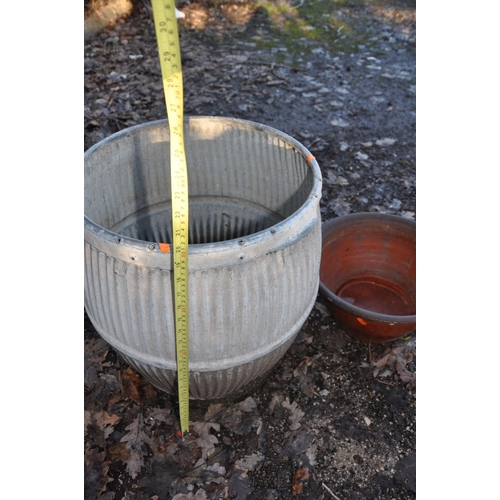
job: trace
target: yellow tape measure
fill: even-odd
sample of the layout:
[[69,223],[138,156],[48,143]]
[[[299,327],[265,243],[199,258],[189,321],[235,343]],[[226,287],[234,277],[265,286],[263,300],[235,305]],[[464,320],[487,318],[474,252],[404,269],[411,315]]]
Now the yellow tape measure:
[[174,0],[151,0],[160,61],[170,134],[171,183],[172,203],[172,228],[173,232],[175,323],[176,335],[178,390],[181,433],[189,432],[189,402],[188,325],[188,190],[187,169],[184,145],[183,122],[183,89],[180,47]]

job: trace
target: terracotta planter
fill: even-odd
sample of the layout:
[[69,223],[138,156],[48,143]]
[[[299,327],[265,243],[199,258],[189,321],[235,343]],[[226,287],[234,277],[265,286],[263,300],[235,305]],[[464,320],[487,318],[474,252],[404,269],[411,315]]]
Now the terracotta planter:
[[392,341],[415,330],[416,326],[416,225],[414,221],[388,214],[368,213],[358,213],[334,219],[324,223],[322,229],[323,237],[320,273],[320,291],[325,298],[332,313],[345,331],[358,340],[373,343],[383,343]]

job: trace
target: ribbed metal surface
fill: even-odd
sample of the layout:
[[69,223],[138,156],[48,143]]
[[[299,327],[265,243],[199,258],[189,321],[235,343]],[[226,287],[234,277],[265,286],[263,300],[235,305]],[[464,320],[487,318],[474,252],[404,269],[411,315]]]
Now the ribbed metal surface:
[[[233,393],[270,369],[284,354],[310,313],[318,291],[321,238],[319,206],[321,179],[316,161],[307,162],[308,151],[293,139],[273,129],[245,121],[217,118],[191,118],[186,121],[185,138],[190,190],[189,303],[190,397],[201,399],[217,399]],[[90,149],[85,156],[85,308],[97,331],[138,371],[160,390],[175,392],[175,335],[173,317],[171,254],[162,254],[156,243],[171,241],[168,123],[161,121],[122,131]]]

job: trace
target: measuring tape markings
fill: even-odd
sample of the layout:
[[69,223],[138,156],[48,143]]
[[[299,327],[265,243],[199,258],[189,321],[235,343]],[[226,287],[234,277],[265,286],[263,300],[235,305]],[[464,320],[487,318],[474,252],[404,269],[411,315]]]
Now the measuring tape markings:
[[[173,239],[175,320],[177,360],[178,391],[181,433],[189,432],[189,373],[188,320],[188,186],[183,127],[183,89],[180,47],[174,0],[151,0],[160,61],[170,134],[171,184],[172,210],[172,227]],[[167,251],[171,248],[162,243],[160,247],[163,252]]]

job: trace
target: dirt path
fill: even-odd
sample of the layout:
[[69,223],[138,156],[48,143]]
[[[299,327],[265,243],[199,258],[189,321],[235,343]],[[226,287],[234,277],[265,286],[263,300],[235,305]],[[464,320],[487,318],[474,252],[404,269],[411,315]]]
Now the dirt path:
[[[219,404],[195,404],[192,410],[193,435],[183,443],[177,439],[176,402],[154,390],[117,358],[116,353],[101,341],[86,317],[85,322],[86,498],[119,499],[315,499],[414,499],[415,491],[415,334],[390,345],[368,347],[351,339],[338,328],[320,298],[293,346],[266,379],[237,399]],[[274,126],[301,141],[315,155],[323,173],[322,215],[324,220],[351,212],[380,211],[415,218],[415,2],[399,0],[320,0],[283,2],[194,2],[179,6],[186,16],[180,25],[183,60],[186,115],[232,116]],[[137,2],[131,15],[85,41],[85,149],[114,132],[135,124],[166,117],[152,17],[146,2]]]

